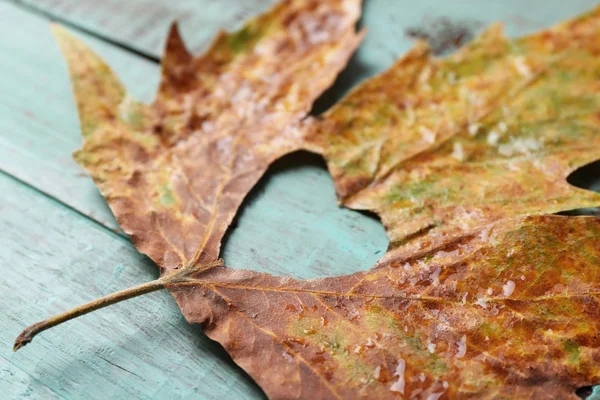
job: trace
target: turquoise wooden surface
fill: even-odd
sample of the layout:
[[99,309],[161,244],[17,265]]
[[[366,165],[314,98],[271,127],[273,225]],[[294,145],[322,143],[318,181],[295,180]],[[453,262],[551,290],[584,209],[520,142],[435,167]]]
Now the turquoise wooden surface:
[[[155,278],[157,273],[151,262],[137,252],[129,241],[80,215],[57,201],[0,173],[0,190],[2,198],[0,241],[3,245],[0,262],[3,267],[0,285],[0,306],[3,310],[2,327],[0,334],[0,357],[2,361],[1,390],[15,398],[29,392],[34,399],[49,393],[59,398],[193,398],[198,393],[207,398],[226,396],[248,398],[258,396],[260,392],[217,347],[196,328],[185,322],[172,298],[165,292],[154,293],[84,317],[44,333],[28,351],[11,353],[11,342],[26,322],[32,322],[98,296]],[[220,387],[204,384],[206,379],[229,383]]]
[[157,273],[151,262],[137,252],[129,241],[80,215],[57,201],[0,173],[0,191],[3,195],[0,213],[0,232],[2,276],[0,283],[0,306],[2,310],[2,328],[0,332],[0,358],[2,365],[0,372],[0,398],[18,398],[28,393],[33,399],[51,395],[58,398],[94,399],[117,398],[218,398],[222,397],[253,398],[260,395],[260,390],[197,328],[186,323],[168,292],[158,292],[120,304],[113,308],[96,312],[58,327],[43,334],[25,351],[12,353],[11,348],[14,338],[26,323],[30,323],[107,293],[156,278]]
[[[0,64],[0,119],[0,168],[111,228],[116,228],[117,224],[105,203],[90,180],[72,159],[71,154],[81,143],[78,121],[66,66],[49,29],[49,21],[6,2],[0,2],[0,54],[4,55]],[[88,37],[89,44],[110,63],[135,96],[145,100],[151,100],[158,82],[159,69],[157,65]]]
[[[48,17],[34,13],[35,8],[152,57],[160,57],[165,32],[172,19],[181,19],[185,40],[198,52],[218,27],[230,28],[249,15],[267,7],[271,0],[227,1],[227,6],[208,0],[182,0],[174,2],[155,0],[104,1],[58,0],[22,0],[29,8],[0,2],[0,49],[4,56],[0,68],[0,167],[6,173],[0,176],[0,241],[2,248],[0,263],[5,280],[0,283],[0,322],[0,390],[10,398],[217,398],[255,398],[262,393],[199,328],[186,324],[168,293],[157,293],[98,312],[43,334],[31,346],[16,354],[10,352],[10,342],[22,327],[46,316],[106,293],[155,278],[154,266],[136,252],[124,236],[114,233],[115,223],[101,196],[69,155],[80,143],[77,119],[64,64],[48,29]],[[223,255],[230,266],[306,278],[347,273],[372,266],[388,242],[379,223],[361,214],[336,207],[331,181],[319,159],[302,153],[279,161],[251,194],[224,246]],[[508,35],[528,33],[593,7],[595,1],[548,2],[544,1],[447,1],[366,0],[362,23],[370,32],[358,53],[336,84],[335,90],[319,102],[318,110],[326,107],[355,83],[385,68],[412,45],[405,31],[447,20],[468,34],[491,21],[504,20]],[[148,102],[152,98],[158,76],[157,64],[90,36],[81,35],[117,72],[134,95]]]

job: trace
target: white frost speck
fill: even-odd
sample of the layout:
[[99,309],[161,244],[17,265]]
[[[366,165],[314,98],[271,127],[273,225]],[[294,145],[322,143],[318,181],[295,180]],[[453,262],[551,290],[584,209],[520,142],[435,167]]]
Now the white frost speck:
[[474,303],[482,307],[483,308],[487,308],[487,299],[482,297],[478,297],[476,303]]
[[436,253],[435,252],[434,258],[438,258],[453,257],[460,255],[460,252],[457,250],[455,250],[448,252],[441,250]]
[[373,375],[375,379],[379,379],[381,370],[381,365],[378,365],[374,370]]
[[429,394],[426,400],[437,400],[445,393],[443,392],[436,392],[438,393],[433,393]]
[[458,343],[457,341],[458,350],[455,356],[457,358],[462,358],[466,354],[467,346],[466,339],[466,335],[463,335],[460,341]]
[[504,133],[507,132],[508,129],[506,123],[503,121],[502,121],[497,124],[499,130]]
[[491,296],[493,294],[493,290],[491,287],[487,289],[487,294]]
[[468,129],[469,135],[471,136],[475,136],[479,130],[480,126],[479,124],[469,124]]
[[420,132],[423,140],[428,143],[434,143],[436,139],[436,133],[431,130],[423,126],[420,126],[419,129]]
[[510,171],[517,172],[521,170],[520,166],[518,164],[511,162],[510,161],[507,165],[507,166]]
[[436,286],[440,284],[439,277],[440,271],[441,273],[441,269],[438,265],[438,267],[436,267],[434,271],[431,273],[430,278],[433,284],[434,285]]
[[509,296],[513,293],[514,290],[516,285],[515,284],[512,280],[510,280],[506,282],[506,283],[503,287],[503,292],[504,296],[508,297]]
[[118,107],[119,116],[124,120],[127,122],[131,123],[134,119],[132,118],[134,114],[131,110],[135,107],[136,103],[134,99],[130,96],[126,96],[123,100]]
[[463,304],[466,304],[467,296],[468,296],[468,292],[467,292],[463,294],[462,299],[463,300],[461,300]]
[[293,363],[294,362],[294,358],[288,353],[286,352],[282,352],[282,355],[285,360],[291,363]]
[[533,151],[539,150],[543,148],[543,143],[539,141],[534,138],[518,138],[516,139],[511,139],[510,143],[503,144],[498,147],[498,151],[501,155],[509,157],[515,154],[522,154],[529,155]]
[[316,44],[320,43],[325,42],[330,39],[331,35],[327,32],[322,30],[321,31],[309,30],[304,31],[307,32],[313,32],[309,34],[309,40],[312,44]]
[[500,138],[500,135],[496,132],[492,130],[492,131],[489,132],[487,139],[487,143],[493,146],[495,146],[497,145]]
[[394,392],[398,392],[402,394],[404,394],[405,381],[404,375],[405,369],[405,362],[403,359],[399,359],[398,364],[398,365],[394,374],[394,376],[398,376],[398,380],[391,385],[389,390]]
[[427,346],[429,352],[432,354],[435,352],[436,344],[434,344],[430,342],[429,342]]
[[464,161],[464,151],[463,147],[461,143],[455,142],[453,146],[453,151],[451,156],[456,159],[460,161]]
[[518,73],[524,77],[528,77],[532,74],[531,70],[525,60],[524,57],[520,56],[519,57],[515,57],[513,61],[513,64]]
[[430,67],[428,66],[423,69],[418,78],[421,83],[424,83],[430,79],[431,73],[432,72]]
[[449,387],[449,383],[447,381],[443,381],[442,385],[444,389],[447,389]]
[[479,234],[479,239],[480,237],[481,241],[485,242],[488,240],[489,234],[489,228],[484,228]]
[[521,275],[520,279],[524,281],[525,280],[525,276],[523,275]]

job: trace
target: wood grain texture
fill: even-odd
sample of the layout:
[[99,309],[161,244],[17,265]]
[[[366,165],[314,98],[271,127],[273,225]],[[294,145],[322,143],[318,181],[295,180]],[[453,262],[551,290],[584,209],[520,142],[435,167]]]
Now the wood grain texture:
[[227,0],[226,5],[220,0],[179,0],[175,1],[137,0],[124,2],[117,0],[89,1],[67,0],[27,0],[23,1],[17,0],[18,3],[22,3],[60,18],[67,20],[110,39],[123,43],[139,51],[155,57],[161,57],[162,55],[167,32],[172,21],[178,21],[184,28],[186,40],[190,34],[194,39],[187,43],[190,50],[196,53],[205,48],[218,30],[240,27],[246,19],[267,9],[276,0]]
[[[6,56],[0,66],[0,94],[0,168],[54,197],[69,207],[60,206],[10,180],[1,189],[0,218],[3,274],[11,277],[1,284],[0,305],[10,311],[1,313],[0,390],[11,398],[129,398],[176,398],[257,397],[261,393],[237,370],[221,359],[222,351],[204,337],[200,330],[187,325],[169,296],[162,292],[89,316],[44,335],[21,354],[10,354],[10,342],[24,325],[78,303],[155,277],[154,267],[144,262],[119,238],[97,240],[102,229],[71,211],[70,207],[114,229],[114,219],[91,181],[71,159],[71,152],[80,145],[80,133],[65,66],[48,30],[48,20],[6,3],[0,3],[0,49]],[[334,205],[333,186],[319,159],[301,153],[277,164],[251,193],[234,229],[226,240],[223,253],[228,265],[305,278],[348,273],[371,266],[387,242],[380,224],[352,211],[342,211]],[[315,110],[323,110],[356,83],[386,68],[411,45],[416,34],[440,35],[430,28],[440,21],[448,21],[466,36],[491,21],[504,20],[509,36],[528,33],[586,10],[597,3],[592,0],[553,2],[552,7],[542,0],[493,2],[472,0],[459,2],[392,0],[365,0],[365,11],[361,25],[369,27],[367,38],[331,92],[320,101]],[[232,28],[250,15],[267,8],[272,0],[233,1],[188,0],[169,2],[158,0],[102,1],[84,0],[21,0],[25,3],[155,57],[160,57],[168,26],[173,19],[181,20],[184,37],[195,53],[205,47],[217,28]],[[86,36],[85,40],[109,62],[132,93],[146,102],[153,98],[159,68],[152,63]],[[93,245],[92,255],[81,256],[80,238]],[[40,249],[42,264],[29,258],[27,249]],[[121,366],[151,380],[142,381],[112,364]],[[47,231],[59,236],[51,241],[41,235]],[[53,217],[54,207],[69,218]],[[19,305],[13,310],[6,306],[8,299]],[[41,207],[39,202],[51,204],[50,208]],[[11,201],[13,205],[8,212],[3,211]],[[159,366],[166,359],[167,367]]]
[[[525,2],[518,0],[491,1],[471,0],[454,1],[424,0],[417,2],[410,0],[364,0],[362,25],[368,28],[369,32],[350,69],[352,73],[351,84],[384,69],[412,46],[415,37],[409,33],[417,27],[436,36],[456,36],[458,32],[464,32],[466,40],[474,32],[492,22],[503,21],[508,35],[514,36],[527,34],[581,13],[597,4],[596,0],[553,1],[551,5],[546,0],[532,0]],[[206,47],[218,29],[235,29],[247,18],[267,9],[276,0],[227,0],[226,6],[219,0],[181,0],[169,2],[162,0],[129,0],[125,2],[117,0],[13,0],[85,28],[154,57],[162,57],[164,42],[170,23],[175,20],[179,21],[183,36],[191,51],[197,53]],[[453,29],[439,29],[439,25],[450,25]]]
[[234,364],[220,347],[202,334],[201,330],[185,322],[171,296],[165,291],[150,294],[76,320],[44,333],[27,351],[12,353],[11,346],[15,336],[24,326],[58,312],[108,293],[156,278],[157,271],[150,261],[138,253],[130,242],[81,216],[54,200],[0,173],[0,190],[3,194],[0,204],[0,241],[3,250],[0,254],[2,279],[0,283],[0,306],[2,310],[0,337],[0,392],[9,394],[8,398],[79,398],[83,399],[132,398],[255,398],[261,395],[260,389]]
[[[14,38],[0,40],[0,54],[11,54],[0,64],[0,73],[4,78],[0,80],[0,139],[0,168],[63,202],[96,219],[110,228],[118,228],[103,198],[98,193],[93,183],[72,159],[71,153],[80,146],[81,140],[78,119],[66,66],[49,28],[49,20],[27,12],[8,3],[0,3],[0,14],[3,22],[0,26],[1,38]],[[101,56],[108,60],[135,95],[145,100],[151,100],[158,82],[159,70],[157,65],[134,56],[94,39],[87,38]],[[16,36],[14,32],[27,32]]]

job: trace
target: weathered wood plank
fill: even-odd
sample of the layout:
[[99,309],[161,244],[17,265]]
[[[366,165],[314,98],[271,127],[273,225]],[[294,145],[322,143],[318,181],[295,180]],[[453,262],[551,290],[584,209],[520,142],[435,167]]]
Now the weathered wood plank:
[[[369,28],[369,33],[358,54],[363,78],[388,66],[409,48],[414,40],[409,34],[412,28],[424,28],[435,35],[452,36],[462,32],[469,33],[493,22],[503,21],[508,35],[513,36],[527,34],[582,12],[596,5],[596,0],[555,1],[550,4],[545,0],[515,0],[493,1],[470,0],[458,1],[422,0],[417,2],[410,0],[364,0],[364,13],[361,25]],[[226,6],[222,1],[206,0],[181,0],[174,2],[159,0],[105,0],[100,2],[93,0],[14,0],[78,25],[155,57],[162,55],[165,34],[171,21],[179,21],[184,37],[191,50],[197,52],[204,48],[218,29],[233,29],[239,26],[243,20],[268,8],[276,0],[228,0]],[[452,29],[443,26],[451,23]]]
[[[0,3],[0,15],[2,19],[0,26],[0,54],[4,55],[0,68],[0,122],[0,168],[94,218],[111,228],[117,228],[116,222],[92,182],[72,159],[71,153],[81,145],[78,121],[66,66],[50,32],[48,20],[34,15],[7,3]],[[97,40],[86,38],[102,56],[106,58],[135,95],[145,100],[151,100],[158,81],[158,66]],[[14,34],[27,31],[26,35]]]
[[[127,242],[112,236],[112,242],[96,239],[102,229],[73,215],[71,211],[58,206],[59,214],[70,215],[68,223],[53,215],[54,211],[25,199],[29,189],[0,185],[0,191],[13,194],[0,200],[0,238],[4,251],[0,260],[4,275],[12,276],[0,284],[0,306],[17,311],[1,317],[0,390],[13,396],[86,398],[103,397],[192,397],[243,396],[235,391],[226,393],[227,387],[250,388],[249,398],[259,393],[239,372],[216,355],[200,330],[186,325],[169,296],[161,292],[71,323],[55,333],[49,332],[33,345],[44,350],[27,349],[16,355],[7,353],[7,342],[27,323],[86,300],[154,277],[153,267],[143,262]],[[1,54],[10,54],[0,65],[0,86],[0,169],[1,168],[112,228],[116,225],[92,183],[71,160],[70,152],[79,146],[79,131],[65,66],[47,28],[47,21],[4,3],[0,5],[2,39],[0,45]],[[299,157],[303,164],[300,168],[289,167],[290,162],[282,162],[253,195],[223,251],[229,265],[303,277],[331,275],[369,267],[386,243],[380,226],[351,211],[339,214],[335,206],[330,178],[313,158]],[[337,86],[333,99],[357,81],[384,68],[409,47],[412,40],[404,34],[409,28],[427,26],[427,20],[442,22],[436,17],[445,17],[467,33],[492,20],[506,20],[509,35],[532,31],[592,7],[596,1],[578,0],[549,6],[540,0],[524,3],[514,0],[495,2],[464,1],[459,4],[429,0],[418,2],[383,0],[367,0],[363,24],[369,27],[370,34]],[[74,22],[156,56],[160,55],[163,38],[173,13],[182,16],[184,34],[198,52],[217,26],[229,28],[249,14],[265,8],[270,1],[230,1],[224,11],[222,2],[203,2],[187,0],[170,4],[151,17],[145,12],[159,0],[106,1],[26,0]],[[99,41],[85,39],[106,58],[137,97],[150,100],[158,77],[157,66]],[[114,366],[111,362],[152,380],[137,382],[136,377]],[[58,235],[65,229],[69,235],[53,240],[40,236],[41,231]],[[29,257],[29,248],[39,249],[44,264]],[[14,216],[3,220],[10,196]],[[237,20],[229,17],[238,13],[240,4],[246,7]],[[94,242],[93,254],[81,253]],[[68,8],[80,10],[76,19]],[[103,7],[113,6],[112,15]],[[419,33],[431,33],[431,27]],[[28,35],[13,34],[25,30]],[[93,16],[96,25],[88,23]],[[111,361],[98,359],[98,354]]]
[[19,399],[37,397],[47,399],[63,399],[60,395],[28,373],[18,367],[5,358],[0,355],[0,389],[5,396],[10,399]]
[[186,0],[173,2],[148,0],[121,1],[117,0],[91,1],[65,0],[23,1],[17,1],[65,20],[74,21],[80,26],[116,41],[123,43],[132,48],[155,57],[161,57],[165,35],[172,21],[179,21],[187,36],[193,36],[193,40],[188,42],[191,50],[200,51],[219,29],[230,29],[238,26],[248,18],[268,8],[276,0],[228,0],[226,4],[220,1],[210,0]]
[[58,312],[108,293],[155,278],[157,272],[151,262],[139,254],[127,240],[80,216],[76,212],[0,173],[0,241],[2,248],[0,255],[0,309],[0,392],[3,398],[57,398],[94,399],[119,398],[257,398],[262,394],[252,382],[228,357],[219,345],[205,337],[199,328],[190,325],[184,320],[171,296],[165,291],[150,294],[91,314],[45,332],[26,348],[16,353],[11,352],[12,341],[24,326]]

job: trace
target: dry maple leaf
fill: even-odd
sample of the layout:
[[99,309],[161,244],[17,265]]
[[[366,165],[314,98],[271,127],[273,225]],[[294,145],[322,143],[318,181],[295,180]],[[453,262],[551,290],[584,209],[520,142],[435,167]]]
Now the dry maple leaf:
[[[299,0],[283,3],[233,35],[221,35],[204,56],[195,59],[187,53],[175,29],[171,32],[163,65],[163,77],[156,101],[149,107],[130,100],[110,70],[82,44],[58,30],[58,36],[70,66],[85,141],[75,158],[90,172],[122,226],[140,251],[149,255],[162,268],[163,276],[156,281],[117,293],[25,329],[14,346],[18,349],[42,330],[105,305],[167,286],[189,322],[201,323],[207,335],[221,343],[239,365],[273,398],[403,397],[408,398],[575,398],[575,388],[600,382],[600,280],[600,220],[592,217],[526,216],[600,204],[600,196],[567,185],[565,178],[572,170],[600,157],[598,74],[600,70],[600,9],[547,31],[511,42],[504,38],[495,26],[447,60],[432,59],[422,43],[384,74],[366,82],[320,119],[304,119],[315,98],[330,84],[360,40],[353,27],[359,15],[359,0],[317,1]],[[324,153],[343,205],[371,210],[382,216],[393,246],[373,269],[347,276],[305,281],[224,267],[217,261],[220,241],[242,200],[273,159],[301,147]]]
[[138,249],[149,256],[164,270],[212,262],[218,257],[221,239],[245,196],[275,159],[302,146],[301,122],[307,115],[317,97],[330,86],[360,41],[362,35],[355,33],[355,25],[360,15],[360,0],[295,0],[282,3],[233,34],[220,34],[204,55],[194,59],[185,48],[174,24],[171,30],[162,64],[162,78],[156,100],[148,107],[129,98],[118,79],[102,61],[86,47],[58,27],[55,32],[69,65],[79,110],[84,140],[83,149],[75,153],[75,158],[92,176],[124,231],[129,234]]
[[[427,45],[419,44],[388,71],[360,86],[325,115],[310,139],[325,156],[339,195],[344,205],[352,208],[372,210],[382,217],[393,247],[409,242],[422,248],[439,238],[463,232],[500,219],[518,215],[548,213],[600,205],[600,194],[570,186],[565,179],[575,169],[600,158],[600,81],[598,77],[600,70],[600,8],[586,15],[535,35],[508,41],[502,34],[500,25],[493,26],[456,54],[441,60],[433,58]],[[414,240],[423,235],[425,240]]]
[[201,323],[207,335],[221,343],[237,363],[249,373],[271,398],[389,398],[400,394],[407,398],[431,399],[468,397],[498,399],[577,399],[575,389],[600,382],[600,282],[598,275],[600,260],[600,219],[589,217],[536,216],[504,220],[425,252],[403,254],[370,270],[346,276],[304,281],[218,266],[197,276],[197,281],[169,285],[188,321]]

